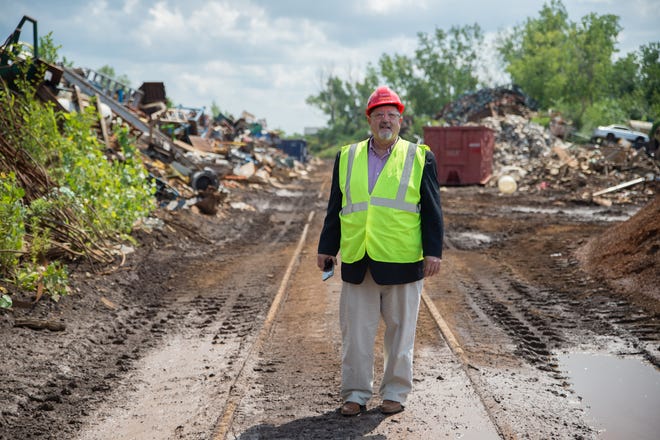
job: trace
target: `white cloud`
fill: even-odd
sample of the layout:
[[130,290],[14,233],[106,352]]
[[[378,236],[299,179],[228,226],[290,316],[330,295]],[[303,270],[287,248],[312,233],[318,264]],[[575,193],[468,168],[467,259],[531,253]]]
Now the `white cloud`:
[[[417,34],[477,23],[489,39],[499,31],[523,23],[527,17],[536,17],[547,0],[509,0],[506,6],[490,0],[419,0],[412,5],[406,0],[336,0],[332,2],[311,2],[307,0],[159,0],[70,0],[63,2],[48,0],[0,0],[0,38],[4,39],[12,32],[22,15],[27,14],[38,20],[40,35],[53,31],[54,42],[63,46],[59,53],[80,66],[96,68],[109,64],[118,75],[127,74],[136,88],[144,81],[163,81],[170,98],[176,103],[193,107],[210,106],[213,101],[222,109],[237,116],[244,110],[267,119],[271,128],[278,127],[290,132],[302,132],[305,126],[323,125],[327,117],[305,103],[306,98],[320,92],[322,78],[330,73],[360,81],[368,63],[375,64],[383,53],[412,55],[417,46]],[[570,20],[576,22],[589,12],[619,15],[623,29],[619,36],[619,48],[624,54],[652,41],[660,41],[660,29],[657,22],[660,12],[660,0],[613,1],[563,0]],[[495,68],[481,74],[503,82]]]
[[184,18],[177,8],[171,9],[163,2],[158,2],[153,7],[148,10],[148,18],[141,27],[137,29],[133,34],[137,40],[142,42],[146,49],[150,49],[159,44],[166,45],[170,43],[180,41],[186,38],[186,28]]
[[365,7],[367,11],[382,15],[389,14],[400,10],[406,6],[410,7],[410,2],[406,0],[366,0]]
[[136,11],[139,6],[140,2],[140,0],[125,0],[122,9],[122,13],[126,15],[128,15],[132,14]]

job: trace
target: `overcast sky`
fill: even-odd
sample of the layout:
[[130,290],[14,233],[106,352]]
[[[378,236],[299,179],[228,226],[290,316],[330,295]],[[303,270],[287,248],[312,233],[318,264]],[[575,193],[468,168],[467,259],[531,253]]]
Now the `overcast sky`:
[[[305,127],[324,126],[328,118],[318,110],[306,104],[306,98],[321,91],[321,77],[330,73],[346,78],[360,79],[368,63],[376,64],[382,53],[412,55],[417,45],[419,32],[431,34],[438,28],[478,24],[488,36],[521,24],[528,18],[537,18],[545,0],[336,0],[321,2],[313,0],[189,0],[183,1],[105,0],[0,0],[0,41],[4,41],[13,31],[24,14],[36,19],[40,37],[52,31],[55,43],[62,46],[59,53],[77,66],[97,69],[105,64],[113,67],[117,75],[127,75],[136,89],[145,81],[164,81],[167,95],[174,103],[189,107],[209,107],[215,102],[223,112],[238,116],[245,110],[267,121],[268,129],[283,129],[287,134],[302,133]],[[618,49],[625,54],[651,42],[660,41],[660,0],[563,0],[571,21],[576,22],[589,13],[618,15],[623,29],[619,36]],[[31,41],[32,29],[30,25],[22,31],[21,40]],[[491,82],[507,79],[489,72]]]

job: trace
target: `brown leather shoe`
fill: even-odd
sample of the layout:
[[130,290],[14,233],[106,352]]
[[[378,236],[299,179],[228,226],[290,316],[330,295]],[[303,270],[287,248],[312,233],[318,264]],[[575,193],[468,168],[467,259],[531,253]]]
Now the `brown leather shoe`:
[[355,402],[346,401],[342,406],[340,410],[340,413],[345,416],[354,416],[360,414],[361,410],[362,410],[362,406]]
[[403,411],[404,409],[403,405],[399,402],[394,401],[390,400],[383,400],[382,405],[381,403],[380,409],[381,413],[389,415],[398,413]]

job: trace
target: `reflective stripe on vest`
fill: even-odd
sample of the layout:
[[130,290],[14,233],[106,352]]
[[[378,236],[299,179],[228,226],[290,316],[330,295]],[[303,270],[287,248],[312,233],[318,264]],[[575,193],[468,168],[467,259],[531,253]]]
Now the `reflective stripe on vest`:
[[[396,198],[392,199],[379,197],[370,197],[371,205],[386,207],[414,213],[420,213],[420,208],[419,204],[406,203],[405,197],[412,172],[417,146],[417,144],[409,143],[405,161],[397,192]],[[350,145],[348,156],[346,184],[345,188],[346,204],[341,211],[343,215],[366,210],[370,203],[364,202],[353,204],[350,188],[350,184],[354,158],[358,143]]]
[[423,260],[421,225],[421,210],[417,208],[421,197],[421,183],[425,165],[425,155],[428,147],[424,145],[416,145],[400,138],[393,147],[373,188],[369,191],[368,169],[369,165],[369,149],[368,140],[342,147],[339,164],[339,184],[342,195],[342,209],[339,214],[341,226],[340,249],[343,262],[352,263],[361,260],[367,253],[374,261],[394,263],[411,263]]
[[358,144],[356,142],[350,146],[348,156],[347,170],[347,174],[345,188],[346,205],[341,209],[341,214],[349,214],[354,212],[363,211],[368,208],[368,202],[363,202],[355,204],[352,203],[352,199],[350,187],[351,177],[353,168],[353,164],[355,156],[355,152]]

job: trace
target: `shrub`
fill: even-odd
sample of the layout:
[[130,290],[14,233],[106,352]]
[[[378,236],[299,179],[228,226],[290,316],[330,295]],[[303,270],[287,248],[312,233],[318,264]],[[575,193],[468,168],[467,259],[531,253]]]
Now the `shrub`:
[[23,250],[25,233],[24,218],[24,208],[22,204],[22,199],[24,192],[17,184],[15,176],[13,172],[7,173],[0,172],[0,272],[5,276],[11,273],[18,263],[20,254]]
[[[19,77],[10,88],[5,83],[0,83],[0,160],[0,259],[2,276],[21,287],[50,295],[54,300],[67,293],[67,277],[66,259],[86,258],[91,262],[107,263],[113,260],[108,243],[128,237],[134,223],[149,214],[155,207],[155,184],[150,181],[133,140],[124,126],[113,129],[121,160],[108,160],[94,128],[99,112],[91,105],[81,112],[60,114],[55,111],[52,104],[40,102],[35,96],[36,84]],[[1,305],[5,308],[9,303],[3,295]]]

